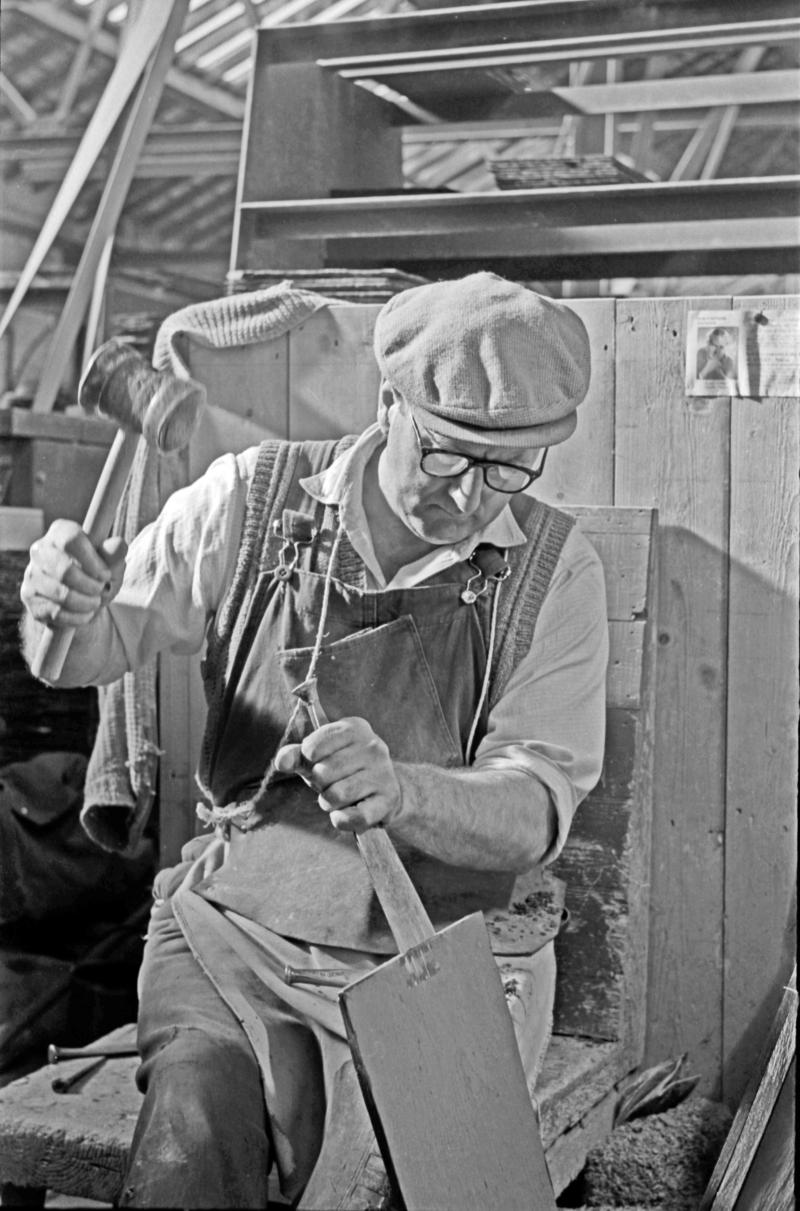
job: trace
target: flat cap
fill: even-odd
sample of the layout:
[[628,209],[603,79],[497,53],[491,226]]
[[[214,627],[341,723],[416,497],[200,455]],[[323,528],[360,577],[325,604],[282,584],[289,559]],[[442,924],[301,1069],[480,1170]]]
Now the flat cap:
[[442,435],[500,446],[544,447],[566,440],[576,428],[576,410],[588,390],[590,374],[589,340],[583,323],[568,306],[490,272],[479,272],[460,279],[426,284],[401,292],[388,301],[378,315],[374,331],[374,351],[382,376],[422,422]]

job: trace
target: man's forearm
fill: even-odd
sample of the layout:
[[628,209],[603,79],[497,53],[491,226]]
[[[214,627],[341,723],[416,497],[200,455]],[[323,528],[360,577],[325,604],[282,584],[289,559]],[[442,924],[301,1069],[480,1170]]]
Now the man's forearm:
[[548,789],[536,778],[520,770],[446,770],[433,766],[396,763],[395,768],[402,794],[401,810],[388,828],[392,836],[450,864],[474,869],[524,871],[536,864],[553,845],[557,828],[556,812]]

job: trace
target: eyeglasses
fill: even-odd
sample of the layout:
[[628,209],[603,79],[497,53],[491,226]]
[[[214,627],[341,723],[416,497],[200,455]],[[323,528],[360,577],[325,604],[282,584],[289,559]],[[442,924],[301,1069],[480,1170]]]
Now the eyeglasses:
[[522,491],[542,475],[548,448],[543,449],[539,465],[534,469],[516,464],[477,458],[460,453],[424,445],[421,434],[413,415],[410,416],[420,450],[420,468],[427,474],[437,478],[458,478],[474,466],[481,468],[485,484],[497,492],[512,494]]

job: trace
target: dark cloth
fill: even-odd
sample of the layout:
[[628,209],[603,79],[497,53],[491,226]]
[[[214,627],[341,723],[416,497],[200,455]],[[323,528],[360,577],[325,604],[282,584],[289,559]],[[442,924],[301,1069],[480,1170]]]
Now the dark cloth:
[[146,891],[154,870],[155,857],[152,840],[142,841],[130,859],[104,853],[87,836],[79,821],[87,759],[78,753],[52,752],[0,768],[0,929],[40,923],[52,918],[90,914],[94,919],[115,921],[123,918]]

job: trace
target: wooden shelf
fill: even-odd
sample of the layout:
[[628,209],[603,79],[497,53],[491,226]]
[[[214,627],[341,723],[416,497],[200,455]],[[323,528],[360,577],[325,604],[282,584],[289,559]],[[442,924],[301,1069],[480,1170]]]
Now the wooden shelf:
[[713,234],[705,215],[713,215],[713,224],[738,223],[743,231],[752,224],[751,239],[768,246],[797,233],[797,215],[800,198],[800,176],[546,188],[476,193],[416,194],[412,193],[306,200],[244,202],[241,209],[256,215],[258,235],[303,238],[402,236],[467,234],[473,249],[476,232],[493,244],[503,232],[512,230],[515,241],[529,239],[533,248],[553,239],[553,231],[610,227],[610,239],[620,225],[628,232],[640,225],[645,239],[661,247],[659,232],[676,224],[702,225],[707,240]]
[[[530,266],[563,260],[563,276],[579,276],[578,261],[601,257],[608,277],[625,270],[626,259],[753,253],[790,260],[797,247],[800,176],[674,181],[465,193],[420,193],[404,189],[401,128],[416,111],[421,118],[489,124],[550,113],[603,123],[603,114],[664,107],[731,105],[754,101],[795,105],[800,92],[800,72],[778,70],[682,78],[680,89],[670,79],[558,87],[564,63],[596,59],[779,44],[800,37],[800,20],[794,0],[764,0],[755,16],[743,0],[662,0],[649,6],[616,0],[520,0],[323,23],[258,28],[238,187],[231,270],[336,265],[419,267],[423,263],[493,263],[522,259]],[[520,63],[543,68],[525,87],[512,87],[504,77]]]

